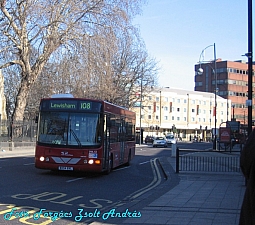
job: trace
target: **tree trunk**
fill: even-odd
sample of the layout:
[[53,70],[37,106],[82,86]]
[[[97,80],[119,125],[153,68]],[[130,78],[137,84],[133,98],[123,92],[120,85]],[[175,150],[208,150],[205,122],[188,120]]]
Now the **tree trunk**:
[[23,121],[24,113],[27,101],[27,99],[30,87],[29,87],[30,85],[28,81],[26,80],[27,81],[22,82],[18,92],[16,100],[15,107],[12,118],[12,121]]

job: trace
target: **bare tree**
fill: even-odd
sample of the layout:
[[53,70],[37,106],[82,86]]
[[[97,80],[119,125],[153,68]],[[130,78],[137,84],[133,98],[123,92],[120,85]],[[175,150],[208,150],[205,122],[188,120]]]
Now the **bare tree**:
[[61,50],[72,51],[75,44],[80,43],[86,35],[92,36],[96,35],[99,28],[108,30],[124,26],[129,20],[139,9],[139,0],[78,0],[28,0],[24,1],[20,0],[0,0],[0,54],[1,62],[0,69],[4,69],[11,66],[15,68],[16,74],[19,74],[19,85],[12,117],[13,120],[22,120],[29,92],[31,88],[43,70],[47,62],[52,61],[54,53]]
[[118,39],[118,51],[114,56],[114,84],[118,90],[118,94],[114,97],[113,101],[118,104],[128,107],[131,107],[136,101],[140,101],[140,97],[137,97],[136,93],[141,91],[141,87],[144,96],[151,91],[151,87],[157,85],[157,74],[159,69],[156,60],[150,57],[147,52],[145,46],[138,33],[137,30],[132,27],[127,27],[122,35],[123,37]]
[[[38,77],[38,88],[44,83],[48,91],[43,93],[49,94],[56,93],[64,93],[69,92],[78,97],[86,97],[107,100],[123,106],[130,107],[136,101],[140,101],[136,94],[140,89],[142,81],[143,96],[152,89],[150,87],[156,85],[156,75],[158,70],[156,61],[150,58],[147,53],[144,44],[140,39],[139,34],[133,27],[124,27],[121,32],[114,32],[110,29],[104,30],[97,30],[97,34],[92,36],[84,36],[82,41],[74,46],[73,50],[61,53],[61,57],[54,54],[55,63],[49,63],[44,67],[47,71],[42,73],[43,78]],[[34,91],[33,99],[34,101],[34,94],[39,92]]]

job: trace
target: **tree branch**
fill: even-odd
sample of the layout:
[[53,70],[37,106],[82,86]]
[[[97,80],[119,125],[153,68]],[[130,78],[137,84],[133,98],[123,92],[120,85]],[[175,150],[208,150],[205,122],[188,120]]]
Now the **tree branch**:
[[9,62],[8,62],[0,66],[0,69],[6,68],[13,65],[20,65],[22,68],[24,66],[23,62],[19,60],[14,60]]

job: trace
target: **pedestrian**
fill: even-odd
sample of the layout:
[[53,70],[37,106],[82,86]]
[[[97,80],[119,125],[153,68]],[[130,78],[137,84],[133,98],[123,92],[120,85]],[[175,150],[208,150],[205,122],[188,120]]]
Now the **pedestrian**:
[[240,166],[243,174],[246,180],[246,188],[244,196],[240,214],[239,225],[255,225],[255,130],[254,128],[252,132],[249,136],[246,143],[245,144],[240,156]]

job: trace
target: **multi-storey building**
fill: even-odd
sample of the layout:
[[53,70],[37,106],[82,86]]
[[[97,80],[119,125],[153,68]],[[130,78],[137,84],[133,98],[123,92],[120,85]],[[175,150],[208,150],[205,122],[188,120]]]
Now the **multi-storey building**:
[[[210,63],[204,63],[195,65],[195,91],[198,91],[215,93],[216,88],[216,79],[217,77],[217,95],[227,99],[231,100],[232,119],[236,119],[236,121],[240,121],[241,124],[247,125],[248,121],[248,109],[246,106],[246,101],[248,98],[248,64],[243,61],[225,61],[217,60],[216,63],[216,78],[214,72],[214,62]],[[253,74],[253,84],[252,119],[255,120],[255,112],[254,105],[255,101],[254,98],[255,90],[255,86],[254,71]],[[199,68],[203,68],[203,73],[199,73]],[[253,64],[253,72],[255,68]]]
[[[155,88],[147,95],[142,97],[142,102],[141,106],[135,107],[131,110],[135,111],[137,116],[136,121],[136,125],[138,132],[140,128],[144,131],[143,136],[149,135],[158,136],[162,136],[168,133],[173,133],[182,140],[188,140],[192,139],[196,136],[204,140],[210,140],[213,133],[211,128],[215,128],[215,95],[211,93],[168,88]],[[217,96],[216,100],[217,102],[216,119],[216,128],[231,118],[231,102],[228,100],[221,97]]]

